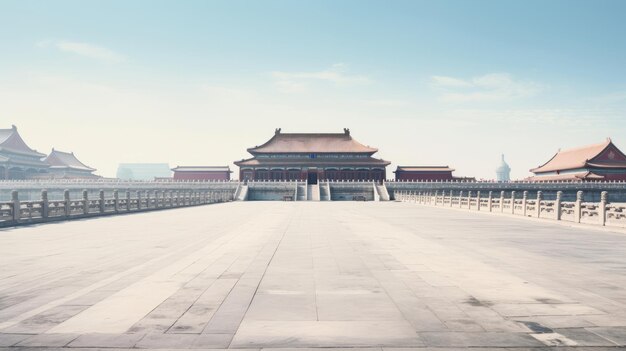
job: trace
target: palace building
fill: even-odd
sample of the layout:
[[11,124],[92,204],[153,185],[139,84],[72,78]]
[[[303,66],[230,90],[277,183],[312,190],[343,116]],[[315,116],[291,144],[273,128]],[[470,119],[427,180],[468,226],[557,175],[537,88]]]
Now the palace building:
[[391,162],[372,157],[379,149],[364,145],[352,138],[349,129],[344,129],[344,133],[283,133],[277,128],[273,137],[262,145],[247,149],[253,157],[234,162],[240,169],[239,180],[307,180],[309,184],[315,184],[320,180],[357,180],[380,181],[386,179],[386,168]]
[[529,170],[535,174],[527,180],[536,181],[599,181],[626,180],[626,155],[617,148],[612,142],[609,137],[607,140],[601,143],[562,151],[560,150],[546,163],[536,168]]
[[85,178],[98,178],[98,176],[92,173],[97,170],[86,165],[76,158],[73,152],[64,152],[56,150],[53,148],[51,152],[43,161],[49,165],[49,172],[48,176],[51,178],[70,179]]
[[48,164],[41,160],[47,155],[38,152],[30,148],[24,141],[19,134],[14,124],[11,129],[0,129],[0,179],[27,179],[36,177],[48,171]]

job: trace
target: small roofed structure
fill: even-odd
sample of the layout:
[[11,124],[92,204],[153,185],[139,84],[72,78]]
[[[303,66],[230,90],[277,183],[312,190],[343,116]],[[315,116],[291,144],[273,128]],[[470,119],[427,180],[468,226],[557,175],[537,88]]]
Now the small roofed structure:
[[232,172],[228,166],[178,166],[172,169],[174,173],[173,180],[213,181],[229,181]]
[[527,179],[531,181],[608,181],[615,180],[626,181],[626,155],[613,144],[609,137],[604,142],[587,146],[559,151],[546,163],[536,168],[530,170],[535,175]]
[[30,148],[24,141],[19,134],[14,124],[10,129],[0,129],[0,179],[25,179],[34,178],[48,170],[48,164],[40,160],[47,155],[38,152]]
[[99,176],[92,174],[97,170],[86,165],[76,158],[73,152],[65,152],[56,150],[53,148],[51,152],[43,161],[49,165],[49,172],[48,176],[52,178],[63,178],[67,179],[70,178],[74,179],[79,178],[95,178]]
[[397,166],[397,168],[394,172],[396,181],[450,181],[456,179],[451,173],[455,170],[447,166]]

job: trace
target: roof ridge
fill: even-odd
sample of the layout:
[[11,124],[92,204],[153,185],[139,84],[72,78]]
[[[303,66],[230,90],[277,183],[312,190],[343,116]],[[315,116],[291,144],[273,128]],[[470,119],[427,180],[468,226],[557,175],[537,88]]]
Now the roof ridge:
[[610,144],[612,142],[610,138],[608,138],[608,139],[602,142],[598,143],[590,144],[583,146],[579,146],[577,147],[560,150],[557,152],[560,153],[578,151],[595,147],[606,146]]

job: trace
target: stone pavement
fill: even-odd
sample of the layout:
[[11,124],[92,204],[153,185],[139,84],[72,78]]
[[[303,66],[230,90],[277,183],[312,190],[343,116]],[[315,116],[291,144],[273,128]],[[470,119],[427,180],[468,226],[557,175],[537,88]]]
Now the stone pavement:
[[488,348],[513,347],[523,349],[557,346],[608,348],[626,345],[626,234],[427,207],[407,203],[343,202],[240,202],[0,230],[0,348],[160,348],[255,349],[328,347],[387,351],[411,348]]

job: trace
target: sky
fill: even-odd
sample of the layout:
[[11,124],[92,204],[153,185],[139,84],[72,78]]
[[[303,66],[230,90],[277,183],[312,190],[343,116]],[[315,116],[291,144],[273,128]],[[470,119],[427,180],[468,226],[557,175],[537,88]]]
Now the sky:
[[610,136],[617,146],[626,149],[626,1],[589,0],[399,1],[190,1],[0,0],[0,129],[16,125],[29,146],[47,154],[52,148],[70,152],[105,176],[114,176],[119,162],[165,162],[171,165],[225,165],[249,156],[245,149],[266,142],[280,126],[283,132],[340,132],[347,127],[359,142],[379,148],[378,157],[391,161],[388,178],[397,165],[448,165],[456,169],[454,175],[493,179],[503,153],[516,180],[529,176],[529,169],[546,162],[557,150],[601,142]]

